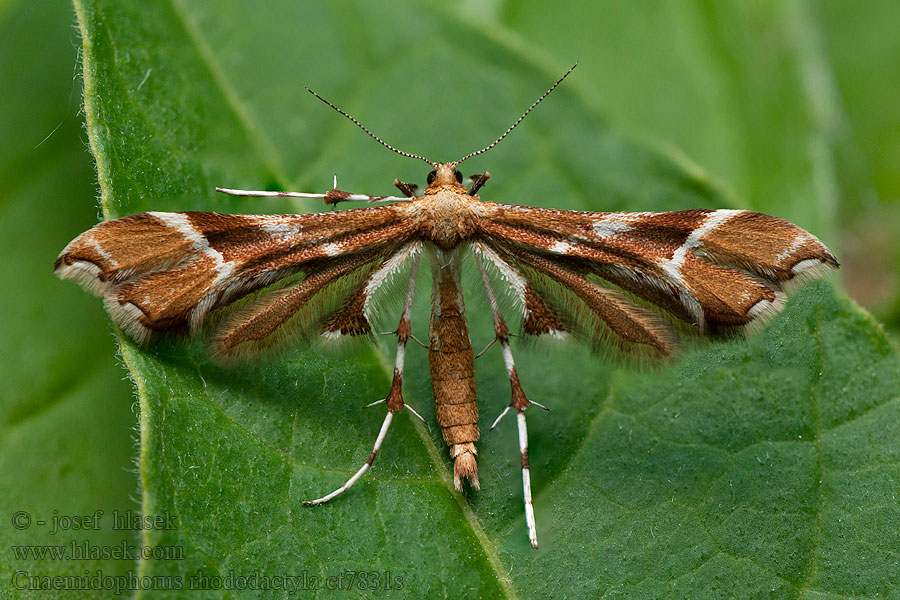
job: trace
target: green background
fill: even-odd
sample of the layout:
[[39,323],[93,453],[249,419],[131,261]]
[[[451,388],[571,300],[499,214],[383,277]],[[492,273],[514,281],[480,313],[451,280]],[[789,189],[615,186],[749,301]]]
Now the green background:
[[[303,3],[77,1],[35,1],[0,0],[0,192],[3,262],[0,404],[0,597],[47,597],[12,589],[14,572],[189,577],[193,574],[327,577],[346,571],[391,573],[392,590],[355,585],[346,597],[900,598],[900,509],[898,497],[900,359],[891,331],[900,325],[898,228],[900,189],[900,5],[894,2],[599,2]],[[689,346],[679,364],[649,373],[613,368],[578,346],[514,346],[526,393],[554,410],[529,415],[540,551],[531,550],[525,537],[514,426],[506,422],[480,442],[481,493],[454,493],[440,433],[400,415],[372,471],[344,498],[313,510],[299,503],[333,489],[365,460],[383,413],[360,407],[387,392],[390,348],[354,346],[337,353],[301,349],[258,369],[224,370],[207,361],[198,345],[170,344],[142,350],[117,337],[96,299],[50,274],[52,261],[67,241],[100,219],[147,210],[205,209],[232,212],[300,212],[319,208],[312,204],[214,197],[214,185],[322,191],[337,171],[342,189],[390,194],[393,177],[422,182],[424,166],[389,153],[302,91],[309,84],[400,148],[439,159],[453,158],[489,142],[576,59],[581,63],[570,79],[501,146],[463,166],[494,175],[481,196],[497,201],[590,210],[666,210],[699,206],[746,207],[788,218],[823,238],[843,263],[839,277],[804,287],[770,327],[748,340]],[[119,509],[177,517],[176,530],[113,531],[107,518],[101,530],[52,533],[45,527],[14,528],[12,515],[23,510],[35,520]],[[185,560],[57,560],[18,557],[12,546],[68,543],[73,540],[109,547],[122,543],[182,549]],[[476,365],[483,427],[508,403],[508,385],[495,350]],[[424,353],[411,346],[407,399],[434,422]],[[165,592],[156,585],[138,597],[291,597],[284,591]],[[490,324],[484,302],[469,294],[473,344],[489,342]],[[425,332],[428,277],[420,284],[413,331]],[[109,597],[109,592],[67,591],[58,597]]]

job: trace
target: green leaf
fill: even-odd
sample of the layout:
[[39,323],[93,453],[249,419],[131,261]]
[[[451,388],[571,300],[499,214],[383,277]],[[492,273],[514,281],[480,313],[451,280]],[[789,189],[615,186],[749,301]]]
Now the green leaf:
[[855,5],[832,0],[818,2],[818,11],[845,114],[838,175],[842,190],[842,215],[845,226],[845,255],[848,272],[846,283],[849,292],[896,330],[900,325],[900,237],[897,226],[900,221],[900,146],[896,142],[900,134],[900,80],[895,75],[900,69],[900,40],[888,30],[900,15],[900,5],[889,0],[882,0]]
[[[845,166],[858,172],[845,174],[855,179],[871,179],[867,183],[875,189],[883,202],[897,203],[900,199],[900,148],[895,142],[900,132],[900,113],[895,108],[900,101],[900,82],[893,76],[900,68],[900,40],[889,32],[890,24],[900,17],[900,6],[888,0],[879,0],[859,5],[856,11],[851,5],[835,0],[825,0],[816,3],[837,85],[851,130],[850,134],[864,156]],[[872,190],[854,189],[848,199],[851,208],[865,208],[872,199],[866,195]]]
[[[30,576],[78,575],[85,570],[116,576],[134,568],[133,560],[56,560],[15,556],[13,546],[43,544],[66,545],[73,541],[111,547],[123,543],[134,545],[138,541],[131,531],[111,531],[111,522],[105,519],[100,530],[63,531],[51,536],[53,517],[90,514],[135,508],[136,478],[134,474],[133,394],[113,360],[115,349],[108,320],[85,293],[53,277],[50,264],[71,238],[97,221],[95,177],[83,141],[83,128],[78,112],[80,82],[76,77],[78,37],[72,26],[72,4],[61,0],[49,2],[8,2],[0,4],[0,78],[6,90],[0,96],[0,240],[0,277],[6,283],[0,291],[0,361],[3,371],[0,388],[0,510],[3,521],[0,536],[4,557],[0,562],[0,597],[14,592],[13,574],[20,571]],[[28,513],[32,525],[19,530],[11,524],[14,513]],[[61,590],[54,598],[83,598],[92,594]],[[22,597],[38,597],[49,592],[22,593]]]
[[[300,585],[324,587],[343,572],[378,573],[344,593],[364,597],[381,595],[389,572],[394,594],[416,597],[598,597],[739,597],[856,596],[897,593],[895,568],[897,520],[895,418],[900,359],[877,324],[824,283],[807,286],[763,333],[751,339],[689,348],[678,365],[649,374],[611,368],[580,347],[514,347],[528,396],[551,406],[553,412],[529,411],[532,466],[541,550],[531,551],[524,530],[517,445],[512,422],[485,436],[479,445],[482,491],[461,496],[452,490],[445,447],[436,428],[398,418],[373,469],[343,498],[311,510],[300,503],[335,488],[363,463],[371,448],[384,409],[360,409],[388,391],[389,349],[357,347],[338,355],[302,349],[258,369],[223,370],[207,360],[198,345],[165,344],[142,350],[123,338],[122,351],[139,391],[141,437],[140,466],[145,514],[177,516],[177,529],[145,532],[148,546],[184,548],[185,560],[148,560],[139,564],[142,576],[179,576],[183,585],[240,586],[238,577],[298,575]],[[493,139],[569,65],[544,66],[527,43],[496,24],[408,1],[380,7],[367,2],[227,4],[174,0],[166,4],[95,0],[76,2],[84,42],[86,113],[106,217],[151,210],[211,209],[226,212],[314,211],[312,204],[215,197],[213,186],[326,190],[336,169],[343,189],[388,194],[391,180],[422,181],[423,166],[385,151],[303,91],[305,83],[338,103],[397,147],[440,159],[456,157]],[[660,210],[736,204],[685,158],[634,142],[604,120],[578,72],[499,147],[464,164],[470,171],[492,171],[484,199],[588,210]],[[509,401],[501,357],[490,352],[477,363],[482,430]],[[409,402],[434,423],[424,353],[411,348],[406,390]],[[809,163],[783,165],[787,174],[807,191],[830,175],[829,162]],[[467,295],[473,344],[486,344],[492,332],[487,310]],[[726,36],[722,18],[711,8],[697,23],[710,35]],[[428,281],[421,285],[412,327],[425,330]],[[832,214],[825,209],[803,224],[827,235]],[[796,219],[808,194],[769,211]],[[812,68],[797,49],[783,50],[793,71]],[[774,8],[757,18],[780,25],[797,16]],[[254,591],[212,589],[208,597],[256,596]],[[809,105],[795,107],[807,119]]]

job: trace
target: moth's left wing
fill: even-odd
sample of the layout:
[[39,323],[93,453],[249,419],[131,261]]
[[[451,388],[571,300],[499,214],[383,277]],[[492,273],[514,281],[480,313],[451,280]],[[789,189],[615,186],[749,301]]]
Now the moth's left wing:
[[664,310],[683,321],[703,327],[743,326],[778,310],[783,303],[783,287],[794,279],[815,275],[838,266],[836,259],[816,237],[782,219],[744,210],[692,210],[655,213],[597,213],[494,204],[480,226],[482,239],[511,265],[537,273],[569,291],[577,291],[577,283],[589,275],[601,279]]
[[589,280],[583,272],[554,258],[523,250],[497,239],[482,239],[474,242],[473,249],[507,281],[522,310],[522,332],[527,335],[549,335],[560,337],[572,333],[584,338],[596,348],[612,347],[631,355],[664,358],[674,353],[675,341],[673,333],[664,319],[652,311],[635,305],[633,301],[622,294]]

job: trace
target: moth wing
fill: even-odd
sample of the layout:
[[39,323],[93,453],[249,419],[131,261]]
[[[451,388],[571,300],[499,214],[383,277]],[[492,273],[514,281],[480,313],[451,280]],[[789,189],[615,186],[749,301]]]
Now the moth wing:
[[267,288],[241,302],[216,325],[211,341],[211,356],[221,362],[231,362],[274,352],[285,346],[288,341],[292,343],[308,342],[319,335],[328,339],[369,334],[374,298],[384,283],[402,268],[404,263],[420,251],[420,242],[410,242],[398,247],[378,248],[329,260],[306,270],[302,279],[285,286]]
[[481,225],[483,234],[510,247],[551,259],[578,273],[596,276],[666,311],[678,319],[698,326],[727,327],[748,325],[756,319],[776,313],[784,303],[783,289],[794,280],[819,275],[838,266],[836,259],[815,236],[782,219],[744,210],[710,210],[702,209],[656,213],[602,213],[556,210],[510,205],[497,205]]
[[572,333],[587,340],[596,349],[612,348],[629,355],[664,358],[673,354],[676,346],[675,337],[668,323],[656,313],[636,305],[624,295],[590,281],[553,258],[544,257],[512,247],[498,240],[492,239],[475,243],[475,250],[493,266],[502,279],[508,283],[521,308],[523,333],[529,335],[549,335],[560,337]]
[[231,304],[247,295],[288,278],[328,273],[340,259],[364,252],[391,254],[411,235],[413,226],[391,205],[343,211],[295,215],[232,215],[204,212],[144,213],[102,223],[77,237],[60,253],[53,270],[62,279],[72,279],[103,299],[113,320],[139,342],[145,342],[156,334],[175,331],[197,332],[206,322],[211,311]]

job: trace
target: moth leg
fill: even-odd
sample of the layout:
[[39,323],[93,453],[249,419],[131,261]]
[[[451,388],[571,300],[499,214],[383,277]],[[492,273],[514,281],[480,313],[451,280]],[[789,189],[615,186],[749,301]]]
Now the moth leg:
[[498,338],[495,336],[485,347],[485,348],[480,351],[480,352],[476,354],[474,358],[477,359],[481,357],[483,355],[497,342]]
[[365,201],[369,203],[388,202],[406,202],[412,199],[408,197],[388,196],[377,196],[352,193],[336,189],[332,189],[325,193],[308,193],[277,191],[253,190],[244,190],[216,187],[217,192],[235,196],[254,197],[283,197],[321,199],[327,204],[335,205],[345,201]]
[[503,319],[482,258],[476,253],[476,258],[489,302],[494,323],[496,340],[500,343],[511,386],[511,402],[493,423],[490,429],[494,429],[500,421],[511,409],[516,411],[517,417],[519,444],[521,458],[524,506],[529,539],[533,548],[537,549],[538,544],[531,488],[527,430],[525,411],[532,403],[526,397],[521,387],[516,370],[514,361],[509,343],[509,331]]
[[470,196],[474,196],[477,192],[487,181],[491,177],[489,172],[486,171],[480,174],[474,174],[470,177],[473,183],[468,193]]
[[339,495],[347,490],[366,472],[373,462],[377,454],[390,426],[393,416],[394,411],[389,409],[375,442],[373,449],[364,465],[339,488],[332,492],[320,498],[314,500],[301,502],[305,506],[313,506],[324,503]]
[[[406,406],[402,398],[402,378],[405,360],[405,353],[407,341],[412,337],[411,332],[410,316],[420,256],[416,256],[412,261],[409,282],[404,308],[397,331],[398,343],[392,384],[387,397],[374,403],[386,402],[388,411],[370,454],[363,466],[355,473],[339,488],[323,497],[314,500],[301,502],[305,506],[312,506],[325,503],[349,489],[371,466],[386,436],[392,421],[394,413],[401,410]],[[407,406],[414,415],[421,419],[423,418],[415,411],[411,407]]]
[[394,186],[398,188],[406,197],[412,198],[416,198],[416,191],[418,188],[417,184],[412,183],[402,182],[399,178],[394,180]]

